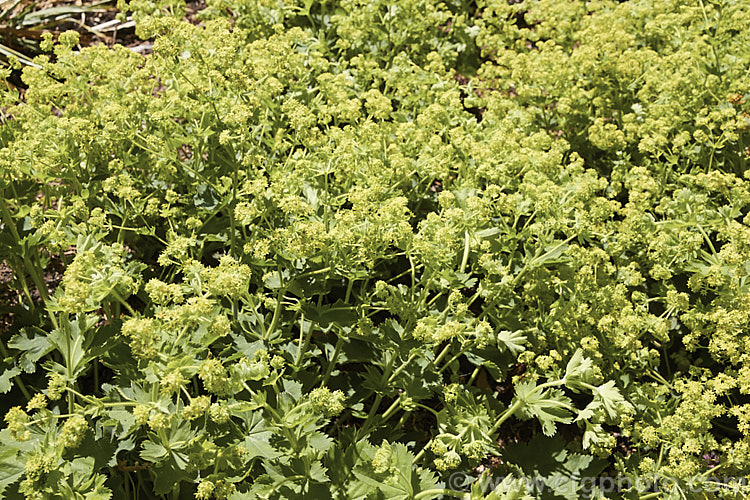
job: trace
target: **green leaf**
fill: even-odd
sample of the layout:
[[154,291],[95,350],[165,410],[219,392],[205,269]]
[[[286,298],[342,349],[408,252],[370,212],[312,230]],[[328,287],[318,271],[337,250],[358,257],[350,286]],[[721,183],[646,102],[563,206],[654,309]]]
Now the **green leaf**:
[[108,350],[108,346],[104,345],[94,346],[95,334],[93,329],[99,320],[98,316],[91,314],[78,316],[74,321],[66,322],[47,336],[50,342],[58,351],[65,361],[66,365],[72,369],[74,379],[90,368],[90,362]]
[[215,209],[221,201],[217,196],[214,189],[210,186],[206,184],[200,184],[197,188],[196,193],[193,198],[194,206],[197,207],[203,208],[210,211]]
[[597,409],[601,408],[602,404],[598,401],[591,401],[584,409],[579,411],[577,416],[573,422],[588,420],[595,416]]
[[332,325],[346,326],[356,322],[358,318],[356,309],[348,305],[340,299],[333,304],[321,306],[316,306],[307,302],[302,308],[306,318],[312,322],[318,324],[320,328],[325,331]]
[[593,361],[589,358],[583,357],[583,352],[579,347],[575,352],[566,366],[565,381],[566,386],[576,391],[577,392],[581,387],[581,383],[587,381],[592,376],[593,370]]
[[377,448],[373,447],[367,450],[368,460],[354,470],[354,474],[362,483],[375,491],[380,492],[390,499],[409,499],[417,492],[433,488],[437,483],[433,474],[429,471],[419,468],[415,469],[413,465],[414,457],[403,443],[391,443],[385,442],[382,446],[388,453],[388,458],[390,465],[389,471],[385,473],[376,473],[370,461]]
[[333,445],[333,440],[327,435],[319,431],[315,431],[308,436],[308,445],[314,450],[319,453],[324,453],[330,449]]
[[520,331],[511,332],[507,330],[503,330],[498,333],[497,336],[498,343],[514,355],[517,355],[526,349],[524,345],[527,343],[527,337]]
[[8,342],[7,346],[24,352],[18,359],[17,364],[27,373],[34,373],[36,370],[36,362],[54,349],[54,348],[45,332],[39,330],[42,334],[35,334],[30,338],[28,329],[23,329],[21,332],[13,336]]
[[611,380],[597,387],[594,391],[594,395],[595,401],[600,402],[610,420],[611,419],[615,419],[622,410],[622,405],[629,406],[629,403],[627,403],[616,386],[614,381]]
[[0,496],[10,483],[11,484],[19,480],[25,472],[25,462],[19,455],[19,450],[9,447],[0,448]]
[[283,388],[285,393],[290,396],[295,401],[299,400],[302,396],[302,384],[294,380],[284,379],[282,382]]
[[407,395],[415,400],[427,399],[431,397],[439,390],[442,380],[439,374],[429,370],[430,362],[422,358],[414,361],[406,367],[392,383],[397,387],[402,388]]
[[0,377],[0,393],[6,393],[10,391],[13,385],[12,379],[23,372],[17,367],[13,367],[5,370]]
[[535,500],[535,497],[529,495],[526,486],[526,481],[522,478],[518,478],[508,475],[495,488],[489,495],[485,496],[485,493],[492,484],[492,478],[488,481],[477,481],[472,486],[471,495],[471,500]]
[[583,449],[589,449],[593,445],[602,442],[603,440],[602,436],[604,432],[601,424],[593,424],[587,421],[585,423],[585,427],[582,439],[582,445]]
[[308,478],[314,481],[321,483],[329,482],[330,481],[327,475],[327,469],[319,462],[314,462],[311,467],[309,473]]
[[112,462],[120,448],[119,447],[120,442],[111,438],[106,432],[97,437],[94,432],[87,432],[78,448],[79,453],[80,453],[90,460],[92,464],[91,469],[95,471],[100,469]]
[[498,234],[501,232],[499,228],[495,227],[492,227],[481,230],[475,232],[474,235],[475,236],[479,238],[489,238]]
[[259,457],[269,460],[274,459],[282,455],[269,444],[269,442],[273,434],[268,428],[260,412],[256,412],[246,421],[247,425],[246,435],[245,439],[242,443],[242,447],[248,451],[248,459]]
[[277,290],[282,287],[282,283],[287,284],[291,275],[287,269],[281,271],[281,275],[277,272],[271,272],[264,276],[263,280],[266,287],[273,290]]
[[[538,434],[526,443],[510,443],[504,446],[503,458],[513,468],[520,468],[522,473],[528,478],[534,479],[527,485],[538,493],[544,490],[554,492],[561,497],[572,499],[578,498],[578,493],[583,485],[580,482],[582,478],[596,477],[607,465],[607,461],[598,459],[591,456],[571,452],[565,439],[560,436],[550,437]],[[540,498],[549,498],[545,493]],[[544,454],[538,451],[544,449]]]
[[117,466],[117,461],[118,455],[120,451],[130,451],[134,449],[136,445],[135,441],[131,438],[126,439],[121,439],[117,441],[117,446],[113,452],[110,459],[106,466],[113,467]]
[[537,386],[532,382],[521,382],[516,387],[516,396],[523,404],[520,410],[521,414],[527,418],[536,417],[542,425],[542,428],[545,435],[552,436],[556,433],[556,424],[561,423],[566,424],[572,422],[572,418],[571,407],[572,401],[567,397],[559,389],[545,389],[541,391],[537,391]]
[[363,483],[369,486],[372,490],[377,491],[383,494],[385,498],[396,500],[407,499],[411,496],[409,491],[404,489],[399,485],[394,485],[388,484],[366,473],[356,469],[353,474]]
[[184,467],[178,467],[171,459],[160,463],[150,468],[152,474],[154,479],[154,492],[158,495],[163,495],[172,491],[175,485],[181,482],[191,480],[197,473],[188,473]]
[[168,456],[169,450],[164,446],[160,443],[155,442],[151,441],[147,441],[142,444],[142,450],[140,454],[141,458],[148,461],[156,463]]

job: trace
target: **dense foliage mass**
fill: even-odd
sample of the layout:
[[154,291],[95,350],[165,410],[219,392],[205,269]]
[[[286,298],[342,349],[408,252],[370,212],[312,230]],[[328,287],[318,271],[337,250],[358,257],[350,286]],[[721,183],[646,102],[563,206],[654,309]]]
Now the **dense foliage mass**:
[[[750,4],[745,0],[518,1],[492,0],[210,0],[195,24],[183,19],[183,2],[136,0],[118,6],[136,20],[138,36],[153,39],[153,53],[143,57],[120,46],[80,48],[74,31],[43,43],[48,53],[23,70],[24,94],[11,87],[1,94],[0,159],[0,258],[13,277],[2,306],[4,428],[0,433],[0,487],[3,498],[53,499],[438,498],[699,498],[747,496],[740,481],[718,486],[717,477],[741,479],[750,473],[750,62]],[[615,490],[591,479],[619,476],[633,481]],[[56,269],[64,274],[55,290],[44,283]],[[664,479],[644,488],[635,481],[645,476]]]

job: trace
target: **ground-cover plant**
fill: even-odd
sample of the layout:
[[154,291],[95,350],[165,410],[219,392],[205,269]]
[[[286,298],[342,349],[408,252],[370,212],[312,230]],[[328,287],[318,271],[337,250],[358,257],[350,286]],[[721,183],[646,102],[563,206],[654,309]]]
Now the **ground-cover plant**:
[[[750,191],[746,174],[750,140],[750,15],[747,2],[618,2],[246,1],[209,1],[197,24],[186,22],[179,1],[119,3],[136,20],[139,37],[154,39],[153,55],[97,46],[79,49],[78,33],[66,32],[22,73],[27,90],[3,92],[0,134],[0,254],[5,272],[2,391],[6,394],[0,477],[3,498],[544,498],[692,498],[696,495],[745,498],[741,479],[750,474],[750,363],[747,334],[750,323]],[[737,479],[721,487],[716,477]]]

